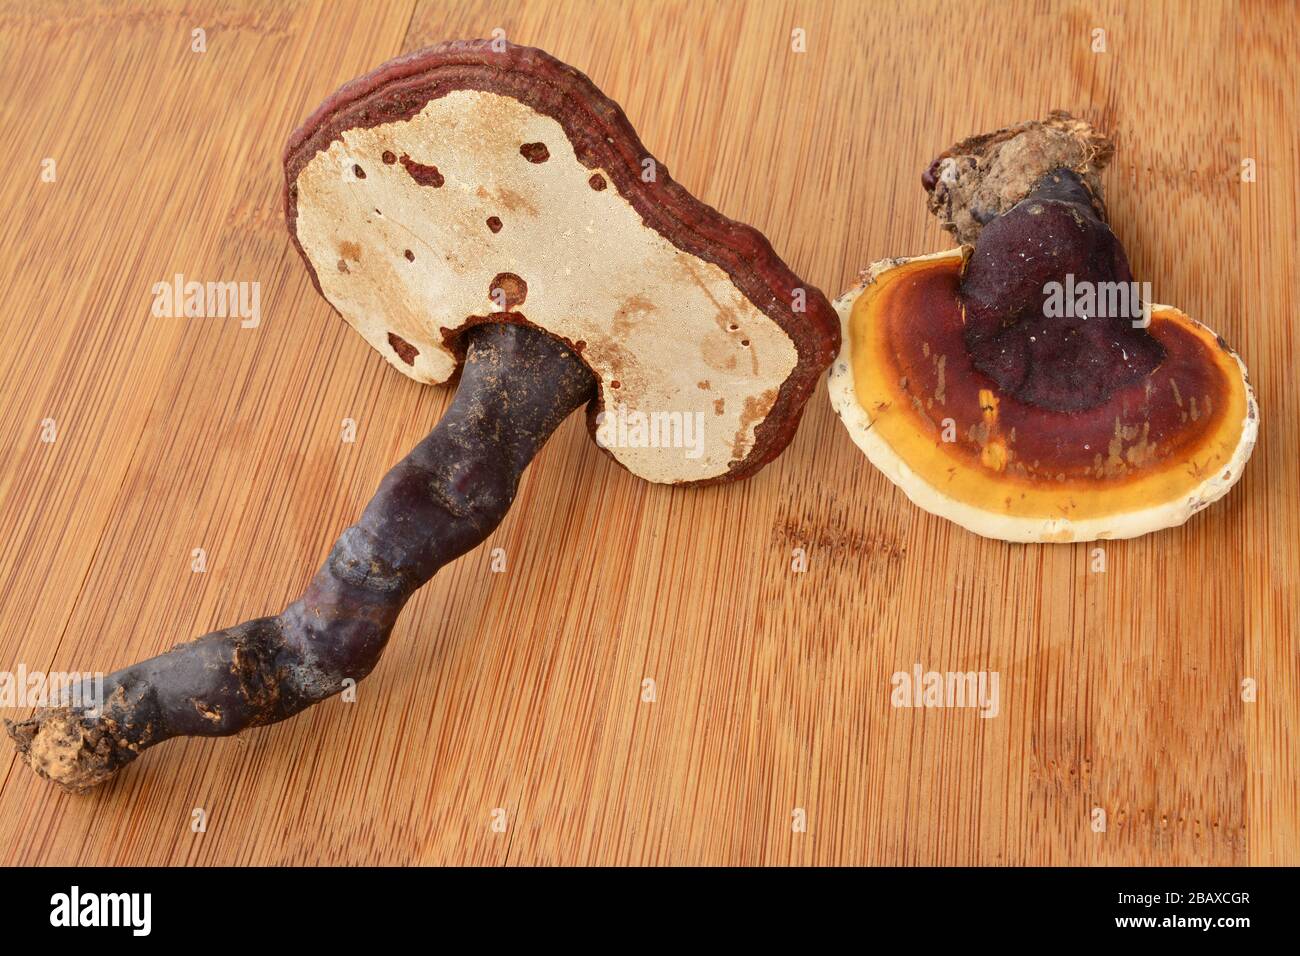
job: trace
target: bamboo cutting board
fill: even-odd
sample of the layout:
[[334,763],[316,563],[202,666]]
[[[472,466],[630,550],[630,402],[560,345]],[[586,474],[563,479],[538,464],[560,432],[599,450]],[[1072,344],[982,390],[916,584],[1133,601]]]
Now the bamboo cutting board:
[[[0,23],[4,342],[0,398],[0,669],[110,671],[218,627],[278,610],[298,592],[389,467],[434,424],[451,395],[396,374],[316,296],[282,223],[280,149],[291,130],[336,86],[404,50],[494,30],[575,64],[623,106],[648,146],[697,197],[763,230],[799,275],[836,296],[870,260],[948,246],[925,210],[918,176],[932,155],[963,136],[1065,107],[1113,132],[1120,149],[1106,180],[1116,229],[1154,295],[1209,323],[1242,352],[1261,400],[1262,434],[1252,463],[1230,496],[1180,529],[1105,545],[1105,572],[1095,572],[1091,545],[1024,547],[980,539],[915,509],[856,450],[819,389],[788,452],[753,480],[686,491],[641,483],[596,451],[578,420],[567,422],[525,477],[515,509],[486,545],[445,569],[407,608],[382,663],[349,703],[335,698],[286,723],[230,739],[174,742],[151,752],[106,788],[67,797],[0,755],[0,863],[945,864],[1300,864],[1298,584],[1300,568],[1300,412],[1296,253],[1300,14],[1295,6],[1247,3],[607,2],[194,3],[4,3]],[[1000,713],[891,708],[892,673],[924,668],[1000,673]],[[260,321],[153,318],[151,286],[176,276],[260,283]]]

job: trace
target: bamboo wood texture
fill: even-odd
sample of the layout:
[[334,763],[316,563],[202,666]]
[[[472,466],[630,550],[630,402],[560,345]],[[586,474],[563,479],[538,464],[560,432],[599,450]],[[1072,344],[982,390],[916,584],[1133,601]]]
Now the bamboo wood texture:
[[[1091,572],[1091,545],[1027,547],[984,541],[915,509],[857,451],[818,390],[789,451],[752,481],[694,491],[649,485],[620,470],[569,420],[526,475],[514,510],[486,545],[443,571],[409,606],[380,665],[350,703],[335,698],[286,723],[231,739],[173,742],[152,752],[99,792],[68,797],[0,755],[0,863],[947,864],[1300,864],[1297,611],[1300,541],[1300,388],[1297,384],[1297,7],[1246,3],[612,2],[7,3],[0,8],[3,348],[0,371],[0,669],[110,671],[218,627],[279,610],[303,585],[390,466],[436,422],[451,393],[405,380],[364,344],[314,292],[282,223],[280,149],[289,133],[335,86],[392,56],[449,37],[489,36],[494,28],[575,64],[623,106],[649,148],[698,197],[765,232],[796,272],[834,297],[872,260],[949,246],[925,211],[918,176],[933,154],[963,136],[1065,107],[1113,132],[1120,149],[1106,180],[1115,228],[1156,297],[1207,322],[1243,353],[1261,402],[1262,438],[1243,480],[1227,499],[1179,529],[1105,546],[1106,572]],[[891,708],[890,675],[920,662],[926,669],[998,671],[1001,713]],[[261,322],[152,317],[153,283],[185,278],[261,282]],[[206,30],[207,52],[191,52],[192,29]],[[1241,183],[1242,158],[1255,160],[1256,181]]]

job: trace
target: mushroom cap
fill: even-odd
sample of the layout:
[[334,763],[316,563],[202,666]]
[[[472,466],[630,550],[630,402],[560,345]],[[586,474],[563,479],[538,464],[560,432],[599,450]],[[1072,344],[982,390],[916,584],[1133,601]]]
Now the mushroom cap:
[[792,273],[758,231],[723,216],[687,193],[644,148],[620,109],[581,73],[538,50],[490,41],[455,41],[401,57],[338,90],[294,134],[285,150],[286,212],[291,232],[321,294],[391,364],[419,382],[445,383],[459,366],[458,334],[473,324],[494,321],[527,323],[560,338],[576,352],[598,380],[597,398],[588,409],[589,426],[599,444],[628,470],[650,481],[690,484],[745,478],[777,455],[790,440],[817,378],[838,350],[839,323],[826,297]]
[[927,256],[877,262],[835,304],[842,322],[843,345],[828,377],[831,402],[856,444],[914,503],[983,536],[1017,542],[1062,542],[1131,537],[1179,524],[1226,493],[1239,478],[1258,435],[1258,409],[1241,360],[1218,335],[1173,307],[1152,304],[1149,332],[1165,350],[1165,358],[1149,375],[1112,393],[1103,403],[1084,410],[1053,410],[1020,401],[975,369],[962,337],[963,317],[957,294],[968,246]]

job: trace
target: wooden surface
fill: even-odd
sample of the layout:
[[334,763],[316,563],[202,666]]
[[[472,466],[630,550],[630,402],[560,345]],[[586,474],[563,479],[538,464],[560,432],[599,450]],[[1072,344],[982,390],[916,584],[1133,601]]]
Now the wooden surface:
[[[1115,228],[1155,295],[1212,325],[1243,353],[1262,404],[1262,438],[1244,478],[1228,498],[1180,529],[1106,546],[1106,573],[1089,571],[1091,545],[1030,547],[984,541],[917,510],[858,453],[818,388],[791,448],[756,478],[735,486],[683,491],[643,484],[596,451],[577,419],[566,423],[525,478],[515,510],[487,544],[446,569],[410,604],[380,665],[352,703],[332,699],[288,723],[229,739],[174,742],[152,751],[107,788],[80,798],[59,794],[4,753],[0,760],[0,863],[1299,864],[1300,412],[1296,253],[1300,16],[1295,5],[1220,4],[700,2],[209,3],[177,4],[8,2],[0,9],[3,349],[0,372],[0,668],[110,671],[205,631],[278,610],[298,592],[389,467],[438,419],[450,393],[413,384],[388,366],[316,296],[281,221],[279,151],[289,133],[333,88],[403,50],[496,29],[577,65],[623,106],[649,148],[700,198],[764,231],[798,274],[836,296],[870,260],[949,246],[925,211],[918,175],[934,153],[963,136],[1065,107],[1113,131],[1120,151],[1107,179]],[[1001,712],[892,709],[890,675],[920,662],[928,669],[999,671]],[[152,317],[152,285],[180,272],[190,279],[260,281],[262,322]],[[191,52],[193,28],[206,29],[207,53]],[[791,52],[792,29],[806,30],[807,53]],[[1244,157],[1256,160],[1257,181],[1239,181]],[[340,441],[342,419],[357,421],[357,441]],[[505,549],[507,571],[491,573],[493,547]],[[791,571],[794,548],[807,550],[807,572]],[[207,572],[191,571],[193,549],[206,550]],[[57,181],[41,181],[43,159],[56,159]],[[42,420],[55,419],[57,440],[41,442]],[[1093,29],[1106,30],[1106,52],[1092,53]],[[1257,681],[1258,700],[1242,702],[1244,679]]]

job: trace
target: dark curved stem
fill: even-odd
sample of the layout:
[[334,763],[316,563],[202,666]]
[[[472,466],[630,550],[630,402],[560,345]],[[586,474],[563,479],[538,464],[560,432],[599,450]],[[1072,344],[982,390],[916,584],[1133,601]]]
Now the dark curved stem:
[[99,708],[63,706],[42,710],[26,721],[6,724],[26,761],[40,774],[76,793],[103,782],[149,747],[178,736],[222,736],[287,719],[369,674],[379,659],[397,617],[408,598],[442,566],[480,544],[501,521],[512,502],[522,472],[555,428],[594,393],[593,377],[564,345],[542,332],[520,325],[483,325],[468,331],[466,361],[455,400],[435,429],[386,475],[358,523],[345,530],[302,596],[277,616],[257,619],[219,631],[107,676]]

